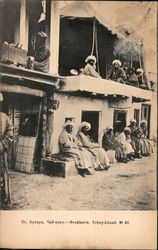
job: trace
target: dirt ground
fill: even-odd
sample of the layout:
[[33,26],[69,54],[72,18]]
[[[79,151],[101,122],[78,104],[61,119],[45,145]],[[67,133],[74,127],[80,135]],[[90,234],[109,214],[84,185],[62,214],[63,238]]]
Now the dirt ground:
[[133,162],[129,162],[128,164],[120,164],[122,163],[113,164],[111,168],[107,171],[94,172],[96,174],[84,178],[79,175],[66,178],[58,177],[52,177],[41,174],[35,174],[31,175],[12,171],[10,171],[10,176],[12,192],[12,206],[7,209],[16,210],[14,209],[21,210],[151,210],[156,209],[156,157],[155,154],[150,157],[145,157],[142,159],[138,159]]

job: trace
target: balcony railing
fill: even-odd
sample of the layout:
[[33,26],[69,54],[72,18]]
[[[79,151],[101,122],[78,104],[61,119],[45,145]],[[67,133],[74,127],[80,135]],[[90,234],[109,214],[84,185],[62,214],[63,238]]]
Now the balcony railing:
[[65,92],[86,92],[93,96],[97,95],[101,95],[103,97],[107,97],[111,95],[115,96],[134,97],[138,101],[150,101],[152,98],[152,91],[143,89],[125,84],[123,84],[109,80],[92,77],[83,75],[77,76],[70,76],[66,77],[54,76],[50,74],[18,67],[16,66],[11,66],[7,64],[0,63],[1,73],[1,77],[5,79],[10,77],[15,84],[26,85],[27,87],[34,86],[39,89],[48,90],[53,87],[54,91]]

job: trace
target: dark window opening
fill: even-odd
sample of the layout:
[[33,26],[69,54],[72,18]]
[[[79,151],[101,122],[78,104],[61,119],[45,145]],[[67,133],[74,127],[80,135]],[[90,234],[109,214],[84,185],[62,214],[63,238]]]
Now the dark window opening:
[[20,17],[20,1],[16,0],[9,0],[5,1],[1,1],[1,8],[0,23],[4,25],[3,26],[1,29],[0,41],[3,42],[5,41],[9,43],[14,43],[15,41],[15,36],[16,32],[15,31],[15,27],[19,25],[18,24]]
[[8,115],[9,108],[8,105],[8,101],[7,97],[8,99],[8,94],[7,93],[3,93],[3,100],[0,104],[0,111]]
[[150,120],[151,110],[151,106],[146,104],[142,104],[141,113],[141,118],[142,120],[146,120],[148,124],[148,138],[150,138]]
[[21,114],[20,121],[19,131],[19,135],[24,136],[36,136],[37,132],[37,120],[38,118],[36,114]]
[[96,142],[98,142],[99,126],[99,112],[97,111],[82,111],[82,122],[85,121],[91,124],[91,128],[89,132],[88,130],[88,135]]
[[136,125],[139,126],[139,118],[140,110],[138,109],[134,109],[134,118],[136,121]]
[[113,123],[114,133],[118,132],[121,133],[126,126],[126,120],[127,112],[125,111],[119,110],[115,110],[114,112],[114,116]]

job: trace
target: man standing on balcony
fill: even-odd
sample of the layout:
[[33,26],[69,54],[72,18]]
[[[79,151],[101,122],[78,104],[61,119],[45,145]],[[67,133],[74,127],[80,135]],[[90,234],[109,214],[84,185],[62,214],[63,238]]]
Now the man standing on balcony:
[[[8,117],[5,113],[0,112],[0,196],[1,202],[0,200],[1,206],[3,203],[7,204],[11,203],[11,198],[9,181],[8,166],[7,153],[9,146],[13,139],[13,127]],[[0,105],[3,100],[3,96],[1,92],[0,95]]]
[[47,47],[45,43],[46,43],[46,41],[47,37],[48,37],[46,33],[42,31],[40,31],[39,33],[38,31],[37,42],[36,47],[35,54],[34,69],[38,71],[43,71],[41,72],[47,73],[49,70],[49,63],[50,55],[50,51]]
[[120,61],[116,59],[116,61],[115,59],[112,63],[112,69],[108,77],[108,79],[110,79],[117,82],[121,83],[125,83],[125,81],[127,78],[126,74],[122,67],[121,68],[121,63]]
[[85,61],[86,63],[86,65],[82,71],[82,74],[89,76],[95,77],[97,78],[101,78],[101,77],[96,71],[96,57],[92,55],[91,55],[87,57]]

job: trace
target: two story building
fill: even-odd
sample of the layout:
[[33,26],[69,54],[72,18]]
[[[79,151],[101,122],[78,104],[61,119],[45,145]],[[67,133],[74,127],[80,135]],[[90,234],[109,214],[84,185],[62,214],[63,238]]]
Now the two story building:
[[[97,12],[92,7],[88,2],[74,2],[63,8],[60,8],[60,1],[34,1],[18,0],[11,1],[9,0],[2,2],[2,18],[1,23],[3,23],[1,47],[1,80],[0,85],[4,98],[2,110],[8,114],[12,120],[14,127],[14,142],[9,154],[10,162],[10,167],[26,172],[30,172],[39,171],[40,160],[50,154],[55,154],[59,152],[58,138],[63,128],[65,121],[69,119],[75,121],[75,131],[77,132],[79,126],[82,121],[86,121],[90,122],[92,126],[91,133],[92,138],[101,145],[102,135],[107,126],[113,126],[116,131],[119,125],[124,127],[128,125],[131,118],[135,118],[139,125],[140,119],[147,119],[149,128],[149,137],[153,138],[154,132],[151,122],[153,111],[152,101],[154,93],[150,88],[144,89],[112,81],[107,79],[107,72],[114,58],[119,58],[122,62],[128,61],[137,68],[140,67],[140,60],[143,68],[143,59],[142,46],[136,42],[140,56],[136,55],[136,51],[132,51],[121,53],[117,50],[118,44],[122,41],[129,45],[135,43],[116,30]],[[12,56],[10,50],[4,50],[4,45],[22,48],[20,54],[24,53],[28,56],[34,56],[37,34],[40,31],[45,32],[48,36],[46,44],[50,51],[50,63],[48,72],[36,71],[32,69],[28,69],[26,61],[22,66],[18,61],[20,57],[17,57],[15,62],[15,52]],[[71,76],[71,69],[78,70],[83,67],[85,58],[90,54],[94,54],[97,58],[97,69],[102,77],[102,79],[81,75]],[[9,56],[14,58],[9,60],[2,60]]]

